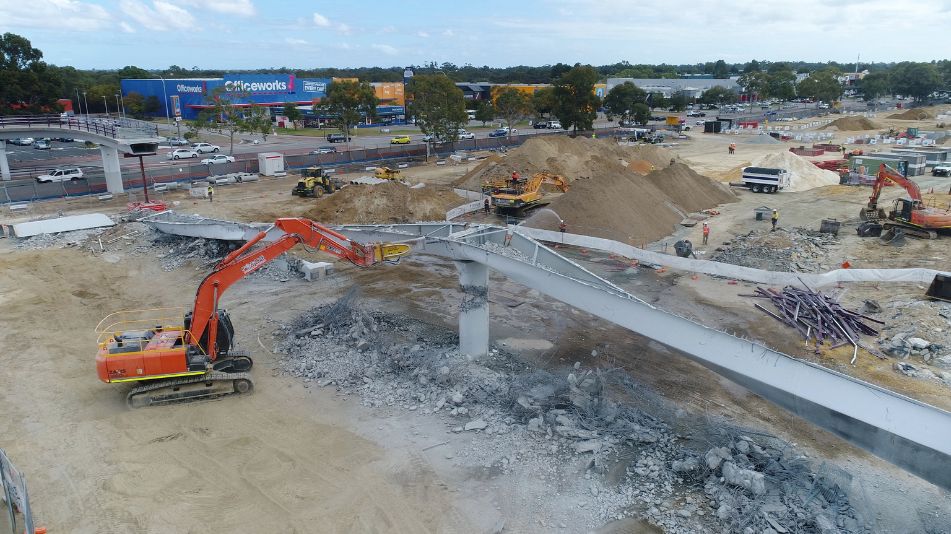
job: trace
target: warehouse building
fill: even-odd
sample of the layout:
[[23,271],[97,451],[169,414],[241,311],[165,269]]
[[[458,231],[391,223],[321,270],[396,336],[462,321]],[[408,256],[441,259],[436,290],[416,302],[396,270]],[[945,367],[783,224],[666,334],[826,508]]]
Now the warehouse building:
[[[155,96],[162,104],[154,115],[194,120],[203,109],[212,107],[210,100],[215,91],[236,95],[235,100],[238,106],[264,105],[272,109],[272,114],[279,116],[286,106],[298,106],[305,115],[314,115],[311,106],[326,96],[328,87],[335,81],[329,78],[299,78],[292,74],[226,74],[220,78],[164,79],[121,79],[121,90],[124,97],[136,92],[146,98]],[[381,105],[377,112],[380,117],[393,119],[401,118],[404,112],[402,83],[373,84]]]
[[740,93],[741,89],[734,78],[729,79],[675,78],[668,79],[608,78],[606,86],[607,91],[626,82],[630,82],[647,93],[660,93],[667,97],[679,92],[683,92],[690,98],[698,98],[706,91],[716,86],[722,87]]

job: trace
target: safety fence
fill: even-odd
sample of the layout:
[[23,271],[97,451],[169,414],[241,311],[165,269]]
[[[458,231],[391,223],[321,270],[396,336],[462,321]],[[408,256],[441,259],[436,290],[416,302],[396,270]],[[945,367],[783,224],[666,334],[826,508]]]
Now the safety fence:
[[123,137],[123,129],[132,131],[135,135],[158,136],[158,126],[145,121],[122,117],[111,117],[75,115],[44,114],[46,115],[17,115],[0,117],[0,129],[54,128],[93,133],[107,137],[114,138]]
[[31,533],[35,532],[25,477],[17,470],[4,451],[0,448],[0,484],[4,490],[2,496],[9,520],[9,525],[13,534]]

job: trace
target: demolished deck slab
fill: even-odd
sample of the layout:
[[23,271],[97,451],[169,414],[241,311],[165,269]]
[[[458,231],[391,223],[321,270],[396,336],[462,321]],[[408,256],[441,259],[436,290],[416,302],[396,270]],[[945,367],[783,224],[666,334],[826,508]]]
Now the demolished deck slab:
[[94,213],[27,222],[13,225],[14,234],[18,237],[24,238],[42,234],[49,234],[111,226],[115,224],[106,214]]

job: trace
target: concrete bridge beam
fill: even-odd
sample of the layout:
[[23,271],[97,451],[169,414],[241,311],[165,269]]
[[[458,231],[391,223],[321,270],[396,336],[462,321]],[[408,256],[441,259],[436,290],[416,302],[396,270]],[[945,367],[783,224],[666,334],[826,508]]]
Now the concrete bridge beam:
[[459,347],[461,352],[473,356],[483,356],[488,354],[489,342],[488,266],[474,261],[454,261],[459,273],[460,286],[463,294],[459,315]]
[[101,145],[100,150],[103,161],[103,167],[108,193],[119,194],[124,192],[121,170],[117,147],[113,146]]

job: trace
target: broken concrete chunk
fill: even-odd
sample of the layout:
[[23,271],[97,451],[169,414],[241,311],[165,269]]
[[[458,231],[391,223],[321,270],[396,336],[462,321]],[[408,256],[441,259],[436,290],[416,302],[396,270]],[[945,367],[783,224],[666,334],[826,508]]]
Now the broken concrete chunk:
[[765,478],[763,474],[752,470],[745,469],[738,467],[731,461],[727,461],[723,463],[722,473],[725,483],[731,485],[749,490],[754,495],[761,495],[765,494]]
[[911,337],[904,340],[907,345],[914,349],[919,350],[923,350],[928,348],[931,344],[930,342],[919,337]]
[[595,453],[600,451],[604,444],[599,440],[587,440],[574,444],[575,451],[578,453],[594,452]]
[[725,447],[720,447],[718,448],[713,448],[708,451],[704,457],[707,465],[712,470],[716,470],[720,465],[723,460],[732,459],[732,456],[729,449]]
[[476,419],[465,424],[464,429],[466,431],[480,430],[484,429],[488,426],[487,422],[481,419]]

